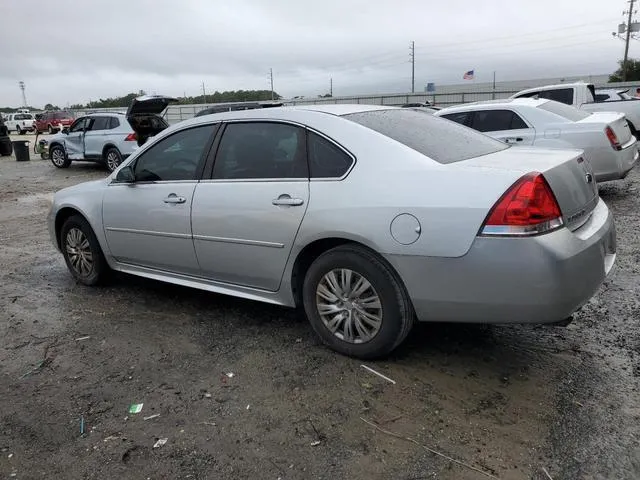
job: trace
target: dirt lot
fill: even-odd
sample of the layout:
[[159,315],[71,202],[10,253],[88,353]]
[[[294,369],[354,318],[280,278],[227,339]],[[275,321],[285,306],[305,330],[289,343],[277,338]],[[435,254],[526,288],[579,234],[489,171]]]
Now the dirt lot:
[[[601,194],[616,214],[619,243],[617,267],[601,291],[567,327],[492,327],[453,325],[420,325],[393,358],[367,364],[395,381],[394,385],[362,369],[361,362],[337,355],[319,345],[304,320],[294,311],[125,276],[100,289],[75,285],[46,231],[47,198],[57,189],[107,175],[98,165],[76,163],[66,170],[57,170],[47,161],[16,162],[11,158],[0,158],[0,376],[0,477],[7,478],[157,479],[162,478],[221,479],[481,479],[490,477],[430,452],[427,447],[501,479],[640,479],[640,397],[637,390],[640,371],[640,208],[638,171],[624,181],[601,187]],[[366,420],[416,443],[375,430]],[[129,414],[130,404],[144,403],[141,413]],[[161,437],[169,439],[164,446],[152,448]]]

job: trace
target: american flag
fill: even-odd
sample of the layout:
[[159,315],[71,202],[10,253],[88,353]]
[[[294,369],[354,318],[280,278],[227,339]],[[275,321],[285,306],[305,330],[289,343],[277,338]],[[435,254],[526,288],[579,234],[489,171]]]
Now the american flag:
[[473,80],[474,78],[474,70],[470,70],[466,72],[465,72],[463,76],[463,79],[466,80]]

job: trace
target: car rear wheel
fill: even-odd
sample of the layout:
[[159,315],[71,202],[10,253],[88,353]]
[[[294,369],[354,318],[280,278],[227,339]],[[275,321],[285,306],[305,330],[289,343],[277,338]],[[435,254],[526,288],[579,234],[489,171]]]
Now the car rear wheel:
[[122,161],[122,156],[117,148],[109,148],[105,154],[105,162],[107,167],[110,172],[112,172],[119,166]]
[[58,168],[67,168],[71,164],[71,160],[67,157],[65,152],[63,148],[59,145],[54,145],[56,146],[51,147],[49,154],[51,160],[54,165]]
[[100,283],[106,275],[109,269],[98,241],[92,229],[86,220],[82,217],[78,215],[73,215],[66,220],[63,225],[60,232],[60,243],[62,252],[68,268],[76,280],[85,285],[91,286]]
[[53,134],[54,132],[54,130],[51,124],[49,124],[48,127],[48,132],[49,134]]
[[303,286],[303,302],[306,314],[314,330],[325,344],[342,354],[367,359],[385,356],[398,346],[407,336],[415,321],[412,305],[402,284],[390,267],[374,253],[357,246],[341,246],[326,252],[316,259],[306,273]]

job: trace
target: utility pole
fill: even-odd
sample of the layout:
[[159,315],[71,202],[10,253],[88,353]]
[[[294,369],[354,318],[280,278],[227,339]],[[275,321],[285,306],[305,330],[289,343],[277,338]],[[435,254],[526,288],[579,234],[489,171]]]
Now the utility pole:
[[22,95],[23,107],[27,107],[26,93],[25,92],[26,86],[24,82],[23,81],[19,81],[19,86],[21,90]]
[[333,87],[332,76],[330,79],[330,97],[333,97]]
[[624,13],[628,13],[627,26],[626,31],[625,50],[623,62],[623,81],[627,81],[627,73],[628,69],[627,66],[629,47],[630,38],[631,32],[631,26],[633,11],[635,0],[629,0],[629,4],[630,4],[628,12]]
[[410,57],[412,66],[411,83],[411,92],[415,94],[415,43],[416,42],[412,41],[410,47]]
[[204,98],[203,103],[207,103],[206,92],[205,88],[205,84],[203,80],[202,84],[203,100]]
[[269,75],[270,79],[271,97],[272,102],[274,99],[274,89],[273,74],[273,70],[271,67]]

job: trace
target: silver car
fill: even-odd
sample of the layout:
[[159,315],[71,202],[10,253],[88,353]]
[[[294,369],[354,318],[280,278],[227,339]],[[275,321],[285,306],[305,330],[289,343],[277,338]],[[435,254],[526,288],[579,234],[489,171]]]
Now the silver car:
[[126,115],[121,113],[94,113],[76,119],[70,127],[63,130],[49,139],[49,156],[53,164],[59,168],[67,168],[74,161],[92,161],[104,163],[110,172],[119,166],[121,162],[134,152],[138,146],[138,137],[134,131]]
[[408,109],[358,105],[309,105],[222,113],[194,118],[167,128],[145,144],[107,178],[61,190],[55,195],[48,221],[52,240],[62,253],[73,276],[86,286],[100,283],[109,269],[192,287],[290,307],[303,306],[311,325],[324,342],[341,353],[363,358],[381,357],[396,348],[408,335],[415,321],[510,323],[543,323],[565,321],[596,292],[615,262],[616,240],[612,214],[598,195],[593,176],[580,151],[514,148],[460,125]]

